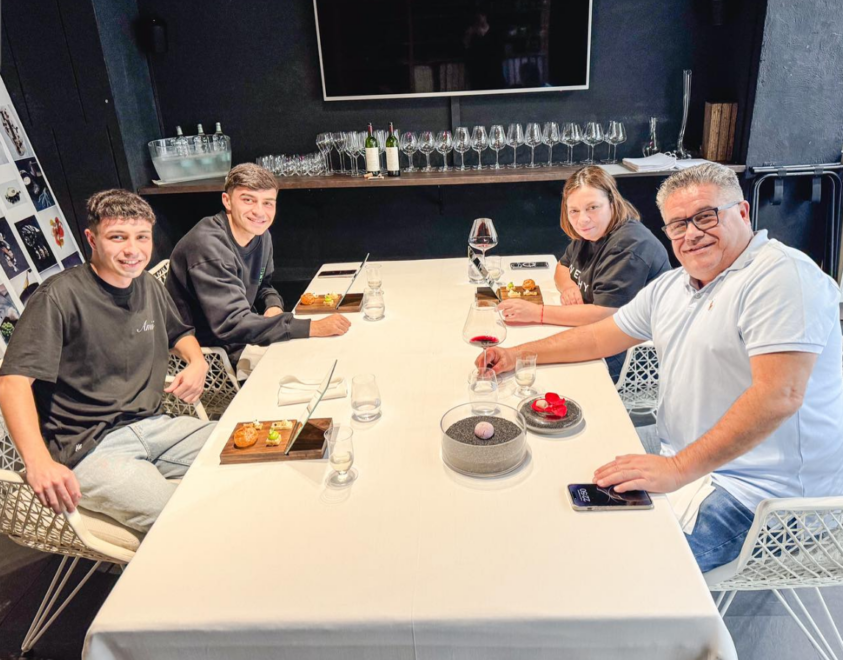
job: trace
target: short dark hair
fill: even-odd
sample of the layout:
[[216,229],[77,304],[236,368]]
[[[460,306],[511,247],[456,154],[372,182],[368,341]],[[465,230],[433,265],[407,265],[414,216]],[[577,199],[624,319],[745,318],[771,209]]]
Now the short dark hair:
[[268,170],[253,163],[243,163],[232,168],[225,179],[224,192],[230,195],[235,188],[242,187],[255,191],[264,190],[277,190],[278,184],[274,175]]
[[95,231],[104,219],[136,219],[145,220],[155,225],[155,215],[149,204],[138,195],[122,189],[110,189],[93,194],[87,201],[87,213],[88,227]]

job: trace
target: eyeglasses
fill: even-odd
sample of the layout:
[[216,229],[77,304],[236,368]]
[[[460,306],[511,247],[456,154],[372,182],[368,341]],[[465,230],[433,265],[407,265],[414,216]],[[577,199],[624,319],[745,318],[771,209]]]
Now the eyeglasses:
[[727,210],[741,203],[740,200],[726,205],[703,210],[691,217],[671,222],[662,227],[662,230],[670,240],[677,240],[681,238],[686,234],[689,223],[693,223],[696,228],[701,231],[710,230],[720,223],[719,212]]

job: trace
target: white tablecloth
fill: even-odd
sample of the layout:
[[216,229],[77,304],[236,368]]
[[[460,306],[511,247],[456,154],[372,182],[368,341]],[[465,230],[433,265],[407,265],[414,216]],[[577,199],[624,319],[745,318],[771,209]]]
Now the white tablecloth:
[[[656,495],[654,511],[581,513],[573,512],[564,489],[569,482],[590,481],[594,469],[617,454],[643,451],[602,362],[539,368],[536,387],[569,396],[581,404],[588,424],[582,434],[565,440],[529,435],[531,461],[516,474],[493,481],[474,480],[451,473],[440,460],[440,418],[449,408],[467,400],[467,377],[477,350],[463,342],[461,331],[475,289],[467,281],[465,259],[383,263],[386,317],[375,324],[353,314],[351,330],[344,337],[291,342],[272,346],[231,407],[97,616],[87,635],[86,659],[354,660],[365,659],[473,660],[566,658],[687,659],[735,657],[734,648],[665,497]],[[319,377],[335,356],[341,376],[375,373],[383,399],[383,417],[369,426],[354,423],[356,483],[341,491],[326,488],[327,460],[220,467],[217,456],[237,421],[297,416],[304,404],[277,408],[278,379],[289,374],[302,378]],[[504,258],[504,262],[538,258],[551,263],[546,271],[508,271],[505,279],[535,278],[555,303],[551,255]],[[317,414],[348,423],[351,411],[349,398],[322,402]],[[505,347],[553,333],[552,327],[510,328]],[[343,290],[348,280],[314,279],[310,291]]]

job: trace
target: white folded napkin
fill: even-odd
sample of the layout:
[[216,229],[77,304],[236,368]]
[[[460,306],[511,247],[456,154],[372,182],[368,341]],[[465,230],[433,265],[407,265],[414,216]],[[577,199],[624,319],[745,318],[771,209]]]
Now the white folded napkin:
[[[300,379],[294,376],[284,376],[280,381],[278,395],[278,406],[309,402],[321,383],[321,379],[316,380]],[[347,394],[347,385],[344,378],[336,376],[331,380],[329,387],[322,399],[344,398]]]
[[676,165],[676,158],[662,153],[658,153],[651,156],[642,158],[626,158],[622,160],[622,164],[631,170],[640,172],[659,171],[671,170]]
[[709,474],[675,491],[667,494],[667,498],[670,503],[684,533],[689,534],[693,533],[701,504],[714,490],[712,476]]

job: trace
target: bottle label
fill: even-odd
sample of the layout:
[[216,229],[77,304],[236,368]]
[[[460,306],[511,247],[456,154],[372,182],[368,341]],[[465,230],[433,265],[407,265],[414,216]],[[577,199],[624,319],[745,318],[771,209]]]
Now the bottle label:
[[388,171],[393,172],[399,170],[399,162],[398,151],[397,147],[386,147],[386,167]]
[[380,172],[379,155],[379,151],[377,147],[367,147],[365,151],[366,165],[366,170],[369,172]]

